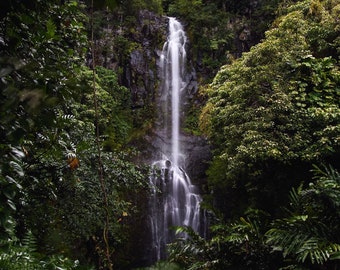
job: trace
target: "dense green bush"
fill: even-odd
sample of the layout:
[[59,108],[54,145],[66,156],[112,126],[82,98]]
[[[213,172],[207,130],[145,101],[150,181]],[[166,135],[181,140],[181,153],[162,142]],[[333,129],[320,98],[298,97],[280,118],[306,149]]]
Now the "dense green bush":
[[338,35],[340,30],[337,21],[339,5],[330,1],[303,1],[287,9],[287,14],[277,19],[272,29],[266,33],[266,40],[255,46],[232,64],[222,67],[208,91],[209,99],[202,116],[201,125],[215,147],[213,163],[209,170],[210,184],[222,206],[229,204],[230,208],[237,209],[237,204],[242,206],[265,207],[273,214],[282,202],[281,193],[289,190],[291,186],[297,184],[297,179],[308,179],[311,163],[335,162],[339,152],[340,99],[339,92]]
[[[123,244],[129,237],[130,223],[136,212],[137,201],[143,188],[144,172],[129,161],[134,153],[125,146],[123,155],[119,150],[127,144],[132,124],[130,110],[130,96],[127,89],[119,85],[116,74],[112,71],[99,67],[94,72],[83,65],[89,44],[86,29],[88,18],[83,5],[77,1],[22,2],[13,0],[8,5],[0,22],[1,69],[0,150],[1,157],[0,178],[0,238],[2,254],[1,261],[3,269],[49,269],[57,267],[61,269],[73,269],[92,263],[103,267],[108,266],[107,249],[113,250],[111,259],[125,248]],[[26,249],[22,241],[28,231],[32,233],[37,244],[34,249]]]

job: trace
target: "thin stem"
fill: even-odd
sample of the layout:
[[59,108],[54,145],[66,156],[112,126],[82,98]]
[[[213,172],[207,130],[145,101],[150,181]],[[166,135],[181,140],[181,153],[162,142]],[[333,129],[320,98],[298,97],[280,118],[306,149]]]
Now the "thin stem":
[[105,222],[103,230],[103,238],[105,246],[105,255],[108,269],[113,270],[113,265],[110,254],[111,255],[109,243],[109,225],[110,221],[109,212],[109,206],[105,180],[104,175],[102,159],[100,139],[99,126],[98,100],[96,90],[96,75],[95,52],[94,34],[93,23],[93,0],[91,2],[91,47],[92,61],[93,81],[92,79],[93,87],[94,100],[95,114],[96,140],[97,149],[98,155],[98,173],[101,189],[103,195],[103,199],[105,214]]

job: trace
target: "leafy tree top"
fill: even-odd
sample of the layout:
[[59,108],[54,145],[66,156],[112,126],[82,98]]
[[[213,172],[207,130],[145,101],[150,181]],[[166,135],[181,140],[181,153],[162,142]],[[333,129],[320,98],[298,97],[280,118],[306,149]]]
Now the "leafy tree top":
[[212,142],[214,158],[208,171],[209,185],[214,191],[215,198],[225,213],[239,211],[247,205],[257,208],[263,208],[271,213],[277,213],[277,206],[283,202],[282,194],[303,178],[307,181],[312,163],[318,164],[337,160],[340,148],[340,98],[339,83],[340,79],[339,64],[339,35],[340,29],[337,21],[340,5],[330,1],[303,1],[281,10],[283,15],[276,20],[264,40],[231,64],[223,66],[208,89],[208,101],[201,115],[200,127]]
[[288,13],[277,20],[271,30],[266,33],[266,39],[261,43],[253,47],[249,53],[245,53],[242,58],[227,66],[222,67],[211,85],[209,92],[209,101],[205,109],[206,117],[202,116],[202,123],[211,139],[218,147],[215,152],[220,158],[225,160],[230,171],[246,164],[274,159],[283,162],[290,162],[295,159],[301,159],[309,161],[321,159],[332,154],[339,149],[339,132],[340,114],[339,105],[340,99],[338,83],[340,78],[338,59],[339,44],[338,37],[340,31],[337,21],[339,6],[329,1],[322,2],[314,1],[303,1],[288,9]]

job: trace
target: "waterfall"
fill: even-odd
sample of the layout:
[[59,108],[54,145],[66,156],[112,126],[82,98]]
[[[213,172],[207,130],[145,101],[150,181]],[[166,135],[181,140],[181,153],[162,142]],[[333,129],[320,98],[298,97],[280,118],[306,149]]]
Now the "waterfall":
[[175,239],[175,232],[170,228],[173,226],[190,226],[196,231],[200,231],[200,206],[201,198],[198,192],[197,187],[192,184],[190,179],[185,170],[185,160],[186,156],[181,147],[181,120],[183,113],[182,103],[185,96],[185,90],[187,83],[185,78],[186,56],[185,45],[186,47],[187,38],[182,26],[175,18],[170,17],[168,37],[164,45],[160,60],[162,85],[160,91],[160,101],[158,105],[160,109],[157,133],[160,138],[159,149],[159,159],[153,163],[153,172],[149,179],[153,189],[150,204],[150,213],[149,220],[151,228],[152,237],[152,260],[155,261],[166,258],[166,245]]

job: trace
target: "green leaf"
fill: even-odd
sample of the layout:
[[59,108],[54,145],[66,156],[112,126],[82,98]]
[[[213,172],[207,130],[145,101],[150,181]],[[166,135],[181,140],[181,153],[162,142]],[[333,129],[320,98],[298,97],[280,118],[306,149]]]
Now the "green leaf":
[[16,192],[15,191],[3,190],[3,195],[4,193],[5,197],[11,200],[15,197]]
[[9,199],[7,201],[8,206],[9,205],[11,209],[15,211],[16,209],[16,207],[13,201]]
[[55,37],[56,27],[53,21],[51,20],[53,19],[49,19],[46,24],[47,31],[46,36],[49,39],[51,39]]
[[332,254],[331,253],[330,260],[340,260],[340,251],[338,252],[336,252]]
[[22,189],[22,187],[16,180],[9,176],[7,176],[5,177],[8,182],[14,184],[15,184],[15,185],[18,189]]
[[118,6],[118,2],[115,0],[106,0],[105,2],[108,8],[112,10]]
[[24,176],[24,172],[22,167],[16,162],[14,161],[10,161],[10,165],[12,168],[18,175],[22,177]]

